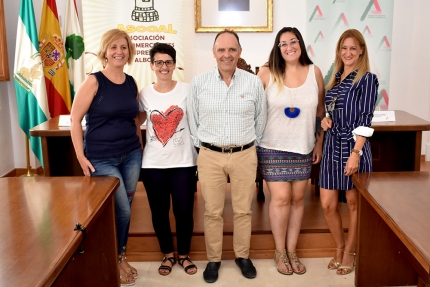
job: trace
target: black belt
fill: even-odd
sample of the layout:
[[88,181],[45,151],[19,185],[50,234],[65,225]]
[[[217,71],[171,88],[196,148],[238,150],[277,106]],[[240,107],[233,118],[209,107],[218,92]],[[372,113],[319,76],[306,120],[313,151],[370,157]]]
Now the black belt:
[[211,150],[223,153],[232,153],[242,151],[247,149],[253,146],[254,144],[254,142],[241,146],[222,147],[220,147],[213,145],[209,143],[202,142],[201,145],[202,146]]

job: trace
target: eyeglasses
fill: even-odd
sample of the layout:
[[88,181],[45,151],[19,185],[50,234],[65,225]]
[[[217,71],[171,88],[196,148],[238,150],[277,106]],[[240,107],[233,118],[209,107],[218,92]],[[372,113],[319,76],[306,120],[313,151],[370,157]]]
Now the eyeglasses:
[[174,61],[172,60],[165,60],[167,61],[160,60],[156,60],[154,61],[153,62],[153,63],[155,66],[160,68],[161,67],[165,64],[168,67],[170,67],[174,65]]
[[286,48],[288,45],[293,46],[299,42],[299,40],[294,38],[292,39],[291,39],[288,43],[284,41],[279,43],[278,46],[278,47],[282,48]]

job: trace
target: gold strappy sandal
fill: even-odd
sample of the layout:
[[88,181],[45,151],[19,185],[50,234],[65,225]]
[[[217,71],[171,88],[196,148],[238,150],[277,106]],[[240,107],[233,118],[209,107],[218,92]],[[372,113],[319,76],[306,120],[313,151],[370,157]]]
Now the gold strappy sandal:
[[[334,270],[338,269],[341,265],[341,263],[336,261],[334,257],[333,257],[329,263],[327,267],[330,270]],[[345,249],[341,249],[337,248],[335,249],[338,250],[342,251]],[[330,265],[332,265],[335,267],[330,267]]]
[[[354,256],[353,264],[352,268],[351,266],[346,266],[342,265],[340,266],[339,267],[337,271],[337,275],[346,275],[351,273],[352,272],[355,265],[355,257],[356,253],[349,253],[344,251],[344,254],[346,254]],[[345,271],[345,273],[343,274],[339,272]]]

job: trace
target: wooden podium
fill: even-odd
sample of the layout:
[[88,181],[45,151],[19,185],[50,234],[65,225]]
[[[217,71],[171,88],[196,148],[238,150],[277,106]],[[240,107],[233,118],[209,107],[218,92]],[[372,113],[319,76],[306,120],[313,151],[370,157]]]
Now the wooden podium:
[[430,286],[430,221],[430,172],[421,172],[394,172],[372,173],[359,173],[353,175],[353,182],[359,191],[357,258],[355,274],[355,287],[392,286],[404,286],[408,285]]
[[[13,178],[0,178],[0,194],[2,199],[0,203],[0,251],[2,255],[0,259],[0,286],[119,286],[119,276],[113,195],[119,185],[119,179],[111,177],[15,177]],[[74,230],[77,222],[86,228],[85,237],[82,231]],[[83,254],[78,253],[82,245]]]

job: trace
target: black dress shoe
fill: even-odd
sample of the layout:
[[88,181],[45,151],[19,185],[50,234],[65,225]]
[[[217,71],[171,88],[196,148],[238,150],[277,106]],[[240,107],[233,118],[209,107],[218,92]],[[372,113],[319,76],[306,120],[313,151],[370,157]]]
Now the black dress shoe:
[[220,267],[221,263],[222,262],[209,262],[206,267],[205,272],[204,270],[203,275],[205,282],[210,283],[211,283],[215,282],[218,278],[218,271]]
[[253,265],[251,260],[249,259],[241,258],[237,258],[236,257],[235,262],[240,269],[244,277],[251,279],[255,278],[257,273],[256,270],[256,269]]

